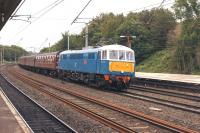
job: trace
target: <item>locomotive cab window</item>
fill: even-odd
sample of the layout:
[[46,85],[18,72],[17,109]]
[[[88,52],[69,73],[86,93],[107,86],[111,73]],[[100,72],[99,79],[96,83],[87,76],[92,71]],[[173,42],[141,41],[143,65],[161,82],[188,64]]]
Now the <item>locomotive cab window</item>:
[[125,51],[119,51],[119,60],[125,60]]
[[130,61],[134,61],[133,52],[127,51],[126,54],[126,60]]
[[116,50],[110,50],[109,53],[109,58],[111,59],[118,60],[118,51]]

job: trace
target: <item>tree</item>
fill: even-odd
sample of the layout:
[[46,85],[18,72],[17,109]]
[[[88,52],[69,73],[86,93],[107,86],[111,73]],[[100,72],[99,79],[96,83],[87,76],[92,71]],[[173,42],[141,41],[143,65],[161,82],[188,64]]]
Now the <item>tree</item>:
[[200,68],[199,59],[199,51],[198,51],[200,43],[200,15],[200,2],[197,0],[176,0],[174,5],[174,9],[176,14],[176,18],[180,20],[181,20],[182,27],[182,31],[181,35],[179,39],[179,46],[177,47],[175,55],[177,63],[176,65],[178,69],[184,73],[191,73],[194,69],[198,69]]
[[[112,14],[114,13],[111,13],[107,14],[102,14],[94,19],[93,19],[91,23],[89,23],[89,44],[92,45],[96,45],[98,43],[109,44],[116,43],[117,39],[115,37],[117,28],[118,28],[120,24],[122,24],[124,20],[124,16],[122,14],[116,15]],[[84,34],[82,31],[82,35]]]
[[[166,9],[160,9],[153,9],[149,11],[144,11],[137,13],[130,12],[126,17],[122,14],[115,15],[112,13],[102,14],[93,19],[88,25],[89,33],[89,45],[93,45],[93,46],[97,44],[106,45],[115,43],[119,43],[126,46],[127,39],[121,39],[119,35],[135,35],[137,38],[133,40],[132,50],[133,48],[136,53],[137,63],[148,57],[155,52],[163,49],[166,47],[168,36],[170,30],[174,29],[176,23],[174,18],[173,13]],[[84,45],[85,28],[83,29],[80,35],[70,35],[70,49],[81,49]],[[50,48],[54,51],[61,50],[65,50],[67,45],[67,36],[66,32],[61,40],[60,40],[54,45]]]
[[[69,40],[70,48],[71,50],[76,49],[82,49],[83,46],[84,48],[84,38],[80,35],[69,35]],[[68,37],[68,33],[67,32],[63,34],[62,35],[62,39],[60,40],[50,47],[52,53],[53,52],[58,51],[62,51],[67,50]],[[45,53],[49,52],[49,48],[44,48],[39,52],[41,53]]]
[[173,5],[175,12],[176,18],[179,19],[190,20],[188,19],[198,18],[200,14],[200,1],[198,0],[176,0],[174,6]]
[[[124,23],[121,24],[117,30],[118,37],[119,36],[123,34],[124,35],[135,35],[137,38],[133,40],[133,43],[132,48],[135,50],[136,54],[136,58],[138,62],[139,62],[148,57],[155,52],[163,49],[166,48],[168,36],[169,31],[173,30],[176,24],[175,19],[173,16],[173,13],[166,9],[153,9],[149,11],[144,11],[137,13],[129,13],[125,19]],[[125,42],[124,45],[126,45]]]
[[16,58],[16,60],[21,56],[26,55],[29,53],[27,51],[22,48],[15,45],[8,46],[4,46],[0,45],[1,52],[2,51],[4,51],[4,60],[7,61],[15,61]]

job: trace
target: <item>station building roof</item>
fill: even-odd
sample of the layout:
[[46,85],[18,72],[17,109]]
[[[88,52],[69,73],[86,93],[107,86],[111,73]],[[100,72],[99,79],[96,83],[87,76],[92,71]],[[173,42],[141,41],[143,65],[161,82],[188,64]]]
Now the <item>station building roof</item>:
[[20,0],[0,0],[0,30],[1,30],[12,14],[20,3],[22,1]]

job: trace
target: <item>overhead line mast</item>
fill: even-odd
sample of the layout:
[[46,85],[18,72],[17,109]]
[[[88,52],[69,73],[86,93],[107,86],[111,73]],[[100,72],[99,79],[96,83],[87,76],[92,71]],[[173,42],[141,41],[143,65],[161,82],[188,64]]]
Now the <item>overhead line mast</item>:
[[78,17],[74,17],[76,18],[72,21],[71,26],[74,22],[75,24],[75,22],[83,11],[84,11],[89,4],[92,0],[89,0],[88,2],[81,11],[77,16]]
[[[84,23],[82,22],[76,22],[77,19],[89,19],[87,18],[79,18],[79,17],[81,14],[86,8],[90,3],[92,0],[89,0],[88,2],[80,12],[75,18],[72,22],[71,25],[74,23]],[[86,26],[85,31],[85,47],[89,46],[88,45],[88,23],[85,22]]]

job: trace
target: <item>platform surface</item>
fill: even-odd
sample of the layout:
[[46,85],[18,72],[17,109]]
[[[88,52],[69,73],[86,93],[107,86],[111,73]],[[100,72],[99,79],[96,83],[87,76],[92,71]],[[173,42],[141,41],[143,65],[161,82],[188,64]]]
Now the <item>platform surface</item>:
[[136,77],[141,78],[156,79],[162,80],[173,81],[182,82],[189,83],[200,84],[200,76],[196,75],[191,75],[177,74],[173,74],[157,73],[150,73],[140,72],[136,72]]
[[25,124],[24,123],[24,122],[15,110],[4,95],[3,94],[1,90],[0,91],[0,133],[29,133],[31,132],[28,127],[27,128]]

